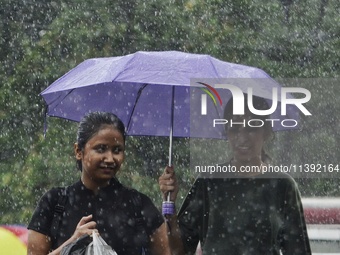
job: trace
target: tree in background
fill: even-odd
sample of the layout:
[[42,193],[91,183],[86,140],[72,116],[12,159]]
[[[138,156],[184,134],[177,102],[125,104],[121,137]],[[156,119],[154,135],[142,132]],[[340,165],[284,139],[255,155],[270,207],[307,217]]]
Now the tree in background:
[[[263,69],[275,78],[303,78],[328,77],[339,78],[339,2],[334,0],[290,1],[249,0],[213,1],[193,0],[112,1],[105,0],[95,2],[87,0],[53,1],[25,1],[1,0],[0,82],[0,195],[5,197],[0,200],[0,213],[1,223],[27,222],[38,199],[47,188],[70,184],[77,176],[72,148],[75,140],[76,124],[58,119],[48,118],[48,129],[44,139],[44,103],[39,93],[60,76],[87,58],[122,55],[141,50],[177,50],[209,54],[226,61],[256,66]],[[326,87],[330,84],[314,82],[306,85],[315,98],[310,104],[313,114],[318,117],[318,122],[306,120],[304,132],[279,134],[276,140],[287,154],[279,160],[286,162],[310,162],[315,161],[339,163],[339,121],[336,117],[340,107],[334,103],[339,92],[339,86]],[[132,185],[153,198],[156,204],[160,203],[157,180],[161,170],[166,163],[167,141],[163,138],[133,138],[129,137],[127,150],[129,161],[125,165],[119,178],[128,185]],[[183,196],[195,176],[188,170],[189,154],[188,139],[175,139],[174,161],[183,182]],[[304,195],[339,195],[336,182],[324,179],[302,181]],[[333,112],[333,117],[320,113]]]

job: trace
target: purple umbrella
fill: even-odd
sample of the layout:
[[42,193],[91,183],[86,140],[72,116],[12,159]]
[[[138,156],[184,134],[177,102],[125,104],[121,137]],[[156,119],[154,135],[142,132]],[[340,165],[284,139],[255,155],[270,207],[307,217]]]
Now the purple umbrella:
[[[280,85],[274,81],[263,71],[257,68],[225,62],[207,55],[192,54],[175,51],[166,51],[164,52],[140,52],[120,57],[96,58],[86,60],[57,80],[41,93],[48,106],[47,115],[78,121],[87,113],[91,111],[108,111],[117,114],[122,120],[126,126],[128,135],[169,136],[170,130],[173,129],[173,136],[182,137],[224,138],[223,134],[216,132],[207,132],[203,130],[190,130],[190,118],[194,108],[201,109],[201,97],[203,85],[199,83],[189,84],[193,78],[199,78],[203,81],[208,78],[242,78],[261,79],[261,84],[266,80],[265,88],[257,91],[258,96],[264,96],[264,92],[272,87],[279,87]],[[231,94],[226,90],[218,92],[224,97],[223,103],[227,102],[227,98]]]
[[[281,86],[261,69],[222,61],[207,55],[194,54],[175,51],[151,52],[140,51],[126,56],[88,59],[80,64],[57,80],[41,93],[47,105],[47,115],[78,121],[87,113],[91,111],[106,111],[115,113],[125,123],[127,135],[164,136],[170,136],[169,157],[169,165],[171,165],[171,159],[172,137],[225,138],[222,125],[213,128],[211,123],[216,119],[221,119],[224,105],[231,96],[229,90],[223,89],[214,94],[213,86],[208,86],[211,79],[229,79],[234,85],[240,87],[244,93],[246,84],[250,81],[255,82],[254,94],[271,99],[271,88],[277,88]],[[214,100],[207,100],[206,105],[209,110],[209,114],[202,114],[202,96],[205,92]],[[292,119],[297,119],[297,113],[295,109],[288,112]],[[280,119],[279,106],[277,111],[273,115]],[[274,130],[285,129],[275,125]],[[214,102],[215,96],[222,101]]]

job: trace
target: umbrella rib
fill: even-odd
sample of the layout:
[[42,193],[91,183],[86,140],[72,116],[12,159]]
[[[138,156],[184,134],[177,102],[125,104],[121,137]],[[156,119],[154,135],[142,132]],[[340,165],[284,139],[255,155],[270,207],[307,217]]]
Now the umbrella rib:
[[59,104],[58,102],[57,105],[53,108],[56,108],[69,94],[73,92],[74,89],[75,91],[75,88],[71,89],[60,101],[59,99],[62,95],[59,96],[50,103],[49,102],[48,106],[51,105],[58,100],[59,100]]
[[[49,110],[49,106],[59,99],[61,96],[61,95],[59,96],[55,99],[52,102],[52,103],[46,105],[45,109],[44,118],[44,137],[46,136],[47,128],[47,119],[48,113],[50,109]],[[64,99],[75,89],[71,89],[63,98],[63,99],[59,101],[59,103],[53,108],[56,108],[60,103]]]
[[211,58],[209,58],[209,61],[213,68],[218,78],[219,76],[220,78],[220,76],[215,66],[212,62]]
[[144,84],[143,84],[139,90],[138,90],[136,99],[134,103],[133,108],[130,115],[128,119],[128,123],[127,125],[126,131],[127,135],[130,128],[132,117],[136,108],[138,102],[142,92],[144,89],[148,84],[146,83]]

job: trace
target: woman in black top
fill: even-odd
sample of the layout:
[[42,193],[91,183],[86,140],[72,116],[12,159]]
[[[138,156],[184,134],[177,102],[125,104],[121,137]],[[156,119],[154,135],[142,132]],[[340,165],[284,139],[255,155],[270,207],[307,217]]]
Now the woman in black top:
[[[197,179],[188,194],[177,216],[167,216],[171,232],[170,239],[170,248],[178,254],[194,254],[199,241],[201,242],[203,254],[215,255],[306,255],[311,254],[299,191],[295,182],[291,177],[283,173],[271,175],[258,172],[241,172],[246,167],[257,166],[257,169],[264,169],[268,164],[268,158],[263,149],[264,142],[270,138],[272,131],[270,122],[264,121],[270,116],[257,116],[251,113],[245,104],[246,113],[242,115],[233,116],[232,101],[230,99],[225,110],[225,119],[232,120],[236,123],[245,123],[245,125],[239,124],[227,127],[227,135],[233,153],[232,160],[226,165],[234,167],[236,172],[225,176],[225,178]],[[178,186],[174,170],[168,167],[159,179],[160,188],[165,197],[170,190],[172,201],[175,201],[178,190]],[[258,97],[253,97],[253,104],[255,109],[262,110],[269,109],[265,100]],[[263,126],[259,123],[255,123],[254,119],[262,120]],[[247,123],[252,119],[251,126]]]
[[35,211],[29,224],[28,249],[28,255],[60,254],[63,247],[86,234],[90,234],[94,231],[100,234],[107,243],[120,255],[138,255],[146,250],[153,254],[170,254],[167,239],[166,227],[162,216],[147,196],[134,190],[124,187],[116,178],[116,174],[119,170],[124,160],[125,140],[125,126],[113,113],[95,112],[84,117],[79,126],[75,151],[78,167],[81,171],[81,180],[66,189],[66,199],[60,222],[55,237],[52,230],[52,224],[56,207],[59,203],[59,199],[63,194],[65,188],[55,188],[47,192],[41,199]]

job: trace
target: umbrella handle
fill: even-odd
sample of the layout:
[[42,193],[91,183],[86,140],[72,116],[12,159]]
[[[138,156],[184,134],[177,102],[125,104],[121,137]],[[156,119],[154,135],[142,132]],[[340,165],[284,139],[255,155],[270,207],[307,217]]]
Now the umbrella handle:
[[165,215],[174,215],[175,213],[175,206],[174,202],[170,201],[163,201],[162,206],[162,214]]
[[[167,215],[171,215],[175,214],[175,206],[174,202],[170,200],[170,192],[168,192],[167,197],[167,201],[163,201],[162,206],[162,214],[166,216]],[[169,141],[169,159],[168,166],[171,166],[172,164],[172,128],[171,126]]]

